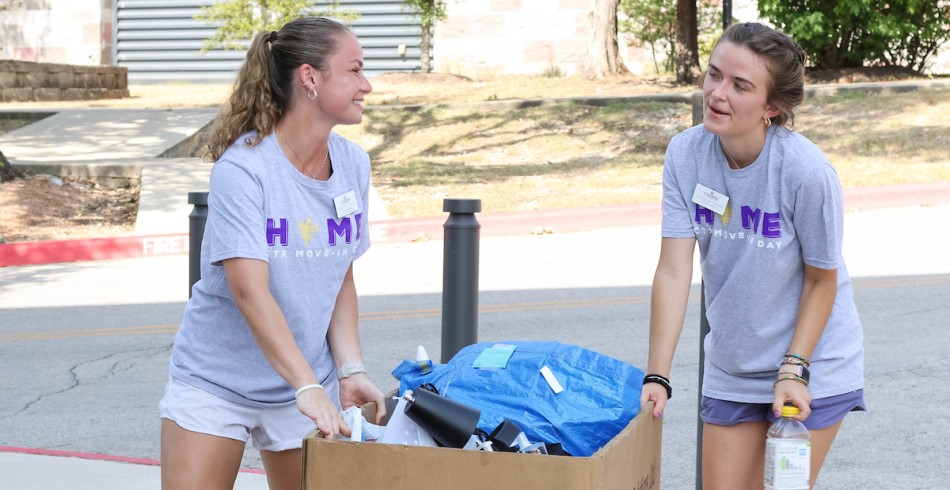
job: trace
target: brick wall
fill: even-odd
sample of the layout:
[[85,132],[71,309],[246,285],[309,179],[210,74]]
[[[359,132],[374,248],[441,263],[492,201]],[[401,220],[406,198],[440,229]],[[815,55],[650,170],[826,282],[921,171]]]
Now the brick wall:
[[88,66],[42,63],[8,60],[0,60],[0,102],[52,101],[87,100],[123,98],[129,96],[127,67]]

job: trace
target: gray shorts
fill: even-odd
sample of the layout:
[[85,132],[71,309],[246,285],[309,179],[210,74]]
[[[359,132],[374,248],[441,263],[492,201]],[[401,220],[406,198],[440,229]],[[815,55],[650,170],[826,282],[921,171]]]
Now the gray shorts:
[[[774,422],[776,418],[773,412],[771,403],[765,404],[735,402],[716,399],[703,396],[700,417],[704,423],[725,426],[731,426],[746,422],[758,422],[763,421]],[[866,411],[863,395],[863,389],[852,392],[813,400],[810,405],[812,411],[808,418],[803,422],[810,431],[829,427],[841,421],[848,412],[855,411]]]
[[253,445],[257,450],[278,451],[301,448],[303,438],[316,427],[315,423],[300,412],[295,403],[272,408],[259,408],[243,406],[223,399],[170,377],[164,396],[159,405],[161,419],[170,419],[182,428],[190,431],[232,439],[245,442],[251,437]]

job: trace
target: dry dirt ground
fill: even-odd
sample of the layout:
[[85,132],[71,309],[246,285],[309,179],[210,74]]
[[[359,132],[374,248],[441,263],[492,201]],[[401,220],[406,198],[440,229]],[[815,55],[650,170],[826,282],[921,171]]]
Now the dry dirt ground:
[[[139,188],[111,189],[80,182],[69,182],[56,186],[46,176],[30,176],[0,184],[0,243],[125,236],[133,232],[137,212]],[[538,96],[521,84],[503,80],[475,81],[447,74],[386,74],[373,81],[381,104],[421,103],[433,97],[433,88],[438,88],[438,99],[447,101],[484,100]],[[608,95],[617,93],[660,92],[691,90],[671,83],[668,79],[645,79],[626,77],[604,81],[532,77],[538,84],[537,89],[548,96],[563,97],[573,95]],[[811,73],[807,83],[846,83],[895,80],[920,77],[917,73],[896,69],[858,69],[841,71]],[[181,104],[181,97],[166,100],[170,91],[149,86],[137,97],[115,101],[89,101],[84,104],[94,107],[108,106],[123,107],[160,107],[170,103]]]
[[82,182],[64,182],[44,176],[29,176],[0,184],[0,208],[2,215],[0,226],[0,243],[7,242],[62,240],[124,236],[133,233],[138,206],[139,188],[135,187],[121,189],[105,188]]

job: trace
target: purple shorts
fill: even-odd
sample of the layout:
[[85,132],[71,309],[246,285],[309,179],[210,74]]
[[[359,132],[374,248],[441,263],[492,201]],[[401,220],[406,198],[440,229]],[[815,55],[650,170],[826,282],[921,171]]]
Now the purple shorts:
[[[772,411],[772,404],[745,403],[721,400],[703,396],[700,416],[704,423],[725,426],[731,426],[746,422],[758,422],[763,421],[774,422],[776,418]],[[804,421],[804,425],[810,430],[824,429],[837,423],[843,419],[846,414],[852,411],[866,411],[862,389],[853,392],[812,400],[810,406],[812,410],[808,418]]]

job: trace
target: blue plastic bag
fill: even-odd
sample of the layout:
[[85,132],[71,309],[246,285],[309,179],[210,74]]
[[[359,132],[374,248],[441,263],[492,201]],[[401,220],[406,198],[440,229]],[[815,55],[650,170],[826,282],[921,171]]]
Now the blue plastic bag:
[[[531,442],[561,443],[564,450],[573,456],[590,456],[624,429],[639,411],[643,371],[626,363],[580,347],[553,342],[507,341],[475,344],[463,348],[447,364],[436,364],[428,374],[423,374],[415,362],[406,360],[393,370],[392,375],[400,380],[400,396],[407,390],[416,390],[421,384],[431,383],[446,397],[482,411],[478,427],[489,433],[506,418],[517,423]],[[514,345],[515,349],[504,368],[492,369],[475,369],[473,363],[483,351],[499,344]],[[548,366],[564,390],[556,394],[540,372],[543,366]]]

